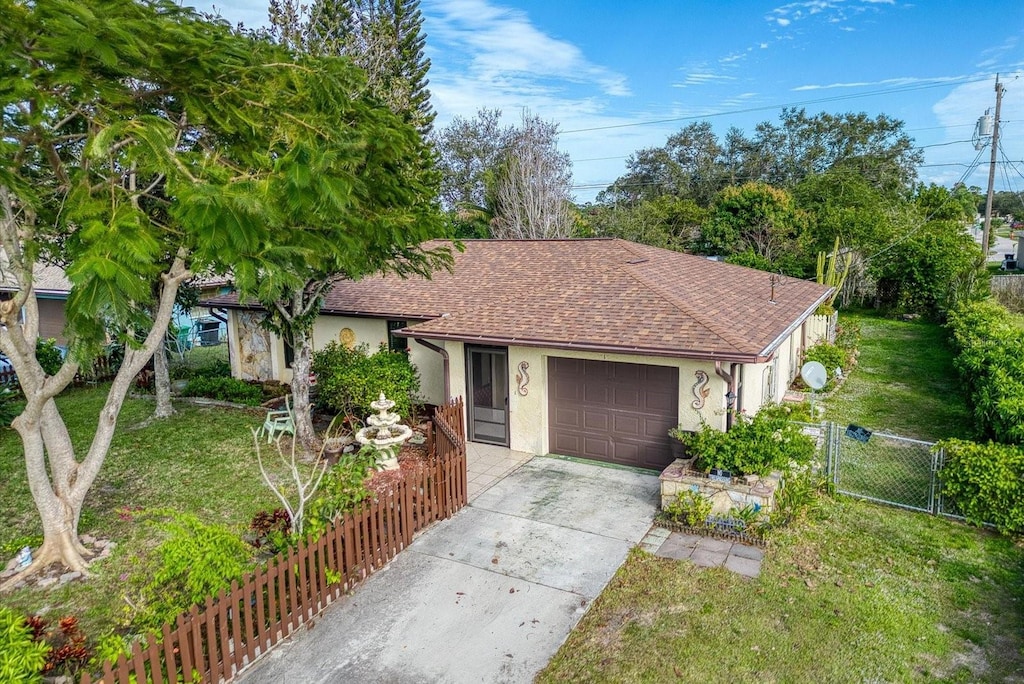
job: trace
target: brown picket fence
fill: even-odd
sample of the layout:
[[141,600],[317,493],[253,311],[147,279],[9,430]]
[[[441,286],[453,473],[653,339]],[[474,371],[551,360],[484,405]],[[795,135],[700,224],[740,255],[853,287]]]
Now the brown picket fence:
[[396,556],[411,543],[414,534],[436,521],[451,516],[467,503],[466,458],[462,398],[438,408],[432,422],[429,465],[416,475],[409,475],[390,492],[375,498],[341,519],[331,530],[273,558],[270,562],[205,602],[178,616],[174,625],[165,624],[159,636],[150,634],[144,643],[135,642],[130,657],[121,656],[116,663],[105,662],[101,678],[83,674],[82,684],[123,684],[150,682],[157,684],[230,682],[238,672],[317,615]]
[[[77,387],[113,380],[117,374],[119,364],[106,357],[99,357],[94,362],[91,372],[85,372],[81,370],[74,376],[71,385]],[[12,369],[0,370],[0,388],[6,387],[20,395],[21,389],[16,372]]]

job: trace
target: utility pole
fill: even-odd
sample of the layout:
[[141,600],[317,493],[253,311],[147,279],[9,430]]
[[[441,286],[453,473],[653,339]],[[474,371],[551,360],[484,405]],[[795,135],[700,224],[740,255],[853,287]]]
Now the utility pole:
[[989,239],[991,227],[992,209],[997,158],[999,133],[1000,115],[1002,96],[1005,89],[999,82],[999,77],[997,73],[995,86],[996,98],[995,112],[991,145],[992,145],[990,166],[983,234],[982,238],[983,266],[987,263],[989,250]]

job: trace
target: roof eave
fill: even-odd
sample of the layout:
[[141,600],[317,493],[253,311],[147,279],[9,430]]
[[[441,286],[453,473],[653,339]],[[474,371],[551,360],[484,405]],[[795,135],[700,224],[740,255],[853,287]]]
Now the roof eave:
[[544,348],[648,356],[743,363],[764,363],[767,358],[757,354],[747,354],[739,352],[719,352],[696,350],[678,350],[637,346],[618,345],[511,337],[418,331],[406,328],[392,332],[397,335],[417,339],[423,339],[460,342],[500,346],[519,346],[535,348]]
[[827,298],[833,294],[835,288],[830,288],[823,294],[798,317],[778,336],[768,345],[761,351],[760,356],[766,358],[770,358],[781,344],[786,339],[820,306],[824,303]]

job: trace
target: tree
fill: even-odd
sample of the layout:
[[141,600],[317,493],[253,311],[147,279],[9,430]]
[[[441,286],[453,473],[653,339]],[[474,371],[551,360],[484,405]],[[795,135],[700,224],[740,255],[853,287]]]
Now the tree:
[[690,199],[682,199],[668,194],[653,199],[629,205],[597,205],[588,207],[586,219],[594,235],[616,237],[643,244],[679,251],[691,250],[700,233],[700,227],[707,218],[709,212]]
[[762,182],[777,188],[791,189],[808,177],[841,168],[861,175],[875,188],[887,196],[906,198],[912,191],[922,153],[905,132],[903,122],[883,115],[872,118],[862,113],[808,115],[804,109],[789,108],[783,110],[778,123],[765,121],[756,125],[751,138],[735,127],[728,130],[723,146],[718,140],[708,122],[695,122],[669,137],[665,146],[640,150],[627,161],[628,172],[597,196],[600,203],[634,202],[668,194],[692,199],[707,207],[723,187],[745,182]]
[[545,121],[524,111],[522,115],[522,127],[515,130],[505,151],[497,174],[495,214],[493,221],[493,235],[505,239],[545,239],[571,237],[575,226],[571,191],[571,162],[568,154],[560,152],[557,148],[557,124]]
[[[343,146],[321,161],[308,156],[310,177],[290,179],[274,190],[287,221],[303,238],[294,249],[260,256],[260,266],[251,272],[259,276],[248,280],[235,278],[241,294],[258,300],[269,312],[264,323],[293,347],[292,388],[297,438],[307,453],[315,453],[319,445],[311,419],[310,384],[312,329],[325,293],[339,280],[356,279],[375,272],[429,275],[434,269],[451,264],[446,249],[420,250],[419,244],[444,233],[435,202],[438,178],[425,138],[433,119],[425,78],[430,62],[423,57],[422,17],[416,0],[320,0],[307,7],[285,0],[271,4],[270,15],[278,40],[307,55],[346,56],[363,69],[365,80],[350,80],[348,93],[361,93],[357,99],[338,92],[335,97],[350,101],[349,107],[332,107],[329,100],[320,111],[322,131],[344,131],[354,120],[360,122],[359,131],[369,133],[358,140],[362,155],[346,150],[354,141],[337,138]],[[387,104],[392,114],[402,117],[407,127],[371,107],[374,99]],[[351,236],[379,238],[372,244],[351,245]],[[338,159],[351,160],[339,177]]]
[[643,149],[631,156],[627,162],[628,172],[598,196],[598,202],[635,202],[669,194],[693,200],[702,206],[708,206],[726,179],[726,167],[723,158],[723,150],[709,122],[695,122],[669,137],[664,147]]
[[271,0],[269,8],[272,35],[281,43],[296,52],[316,56],[347,56],[367,73],[365,85],[371,95],[387,105],[419,130],[422,135],[429,135],[435,115],[431,106],[427,75],[431,63],[424,52],[426,38],[422,31],[423,19],[418,0],[316,0],[308,5],[295,0]]
[[980,247],[965,229],[965,220],[973,217],[974,198],[972,192],[961,186],[952,191],[936,185],[918,186],[913,202],[905,206],[899,237],[870,258],[869,271],[876,280],[877,303],[881,306],[941,319],[960,302],[976,299],[984,293],[983,261]]
[[[348,110],[354,70],[340,60],[296,60],[280,48],[232,32],[226,24],[208,22],[171,2],[136,3],[129,0],[5,0],[0,45],[5,69],[0,79],[4,136],[0,143],[0,240],[20,289],[0,307],[0,348],[11,360],[26,396],[25,410],[11,423],[22,440],[29,484],[40,517],[44,541],[27,573],[55,562],[85,572],[87,553],[77,535],[83,502],[107,455],[122,404],[134,378],[164,339],[179,286],[196,270],[230,270],[250,288],[273,264],[314,254],[321,244],[291,223],[291,200],[302,207],[316,200],[335,203],[353,217],[345,243],[353,271],[367,272],[362,256],[372,259],[387,251],[399,228],[378,236],[378,221],[364,220],[361,192],[338,179],[368,166],[375,183],[387,167],[368,160],[380,150],[366,143],[366,118],[374,135],[387,127],[368,104],[351,105],[360,112],[342,131],[323,126],[337,121],[336,109]],[[53,398],[71,382],[80,364],[89,364],[108,332],[125,343],[124,361],[110,388],[88,451],[79,457]],[[60,371],[48,376],[34,357],[39,317],[33,290],[33,265],[42,259],[64,266],[72,287],[66,307],[71,351]],[[378,143],[386,149],[410,134],[397,128]],[[313,185],[292,200],[279,192]]]
[[739,187],[726,187],[716,200],[709,219],[702,228],[701,249],[704,253],[725,255],[738,263],[774,270],[782,270],[791,275],[801,276],[808,266],[801,261],[800,241],[806,226],[806,215],[795,206],[791,193],[759,182],[745,184]]
[[513,135],[513,127],[501,125],[501,110],[481,108],[472,119],[455,116],[449,125],[434,134],[431,141],[438,154],[437,163],[441,174],[440,197],[443,206],[452,217],[458,237],[490,237],[491,223],[494,215],[497,170]]

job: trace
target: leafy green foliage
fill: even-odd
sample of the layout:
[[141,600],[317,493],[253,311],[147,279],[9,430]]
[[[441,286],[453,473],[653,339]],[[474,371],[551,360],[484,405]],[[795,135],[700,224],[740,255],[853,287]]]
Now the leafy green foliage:
[[212,377],[197,376],[190,380],[182,392],[187,396],[203,397],[253,406],[260,405],[263,395],[261,386],[233,378],[216,376]]
[[703,526],[711,514],[713,506],[712,500],[697,491],[688,490],[678,494],[675,500],[663,509],[663,513],[669,520],[691,526]]
[[849,357],[856,353],[860,345],[861,337],[861,331],[859,323],[854,319],[843,317],[837,321],[836,330],[835,344],[844,350]]
[[696,432],[683,435],[681,439],[690,453],[697,457],[695,467],[706,472],[712,468],[717,468],[731,472],[733,476],[749,474],[767,475],[776,470],[786,473],[809,463],[814,455],[814,443],[792,420],[787,406],[765,406],[752,418],[740,414],[729,432],[723,432],[705,424]]
[[368,472],[375,466],[375,450],[365,448],[353,454],[344,457],[326,472],[316,496],[308,505],[306,512],[305,532],[315,535],[325,530],[341,516],[350,511],[371,495],[365,484]]
[[157,561],[152,576],[141,590],[141,608],[135,624],[157,630],[164,622],[171,622],[181,612],[229,587],[232,580],[240,579],[249,568],[250,548],[232,531],[220,525],[201,522],[195,515],[170,511],[161,511],[148,514],[161,517],[153,523],[165,537],[156,549]]
[[172,363],[170,371],[171,377],[176,379],[209,378],[231,377],[231,368],[228,360],[220,358],[214,358],[198,364],[194,364],[186,362]]
[[969,217],[964,208],[970,208],[970,201],[937,186],[921,186],[917,191],[916,202],[906,208],[901,229],[906,232],[903,238],[888,245],[872,257],[868,272],[876,279],[877,301],[882,307],[901,312],[920,313],[941,321],[959,302],[980,298],[985,290],[984,272],[978,267],[982,262],[980,248],[963,226]]
[[0,681],[16,684],[25,684],[41,681],[41,674],[51,647],[44,641],[39,641],[34,638],[33,631],[23,617],[9,608],[0,605]]
[[1024,447],[991,443],[982,444],[958,439],[949,439],[938,443],[935,448],[943,448],[946,454],[945,462],[939,474],[945,496],[952,500],[961,513],[972,523],[979,524],[992,523],[1004,534],[1019,534],[1024,532]]
[[835,385],[835,374],[836,368],[846,370],[848,365],[848,356],[845,350],[837,345],[826,342],[820,342],[807,349],[804,359],[805,362],[816,361],[823,365],[827,373],[827,381],[824,389],[827,391]]
[[21,412],[23,403],[20,394],[7,386],[0,386],[0,427],[6,427],[10,425],[13,420]]
[[809,260],[801,256],[799,246],[807,221],[806,216],[796,205],[790,192],[762,183],[748,183],[738,187],[728,186],[716,198],[710,218],[701,229],[700,249],[703,253],[729,256],[744,255],[742,264],[758,267],[768,266],[770,270],[781,270],[792,275],[802,276],[809,266]]
[[372,412],[370,404],[378,399],[381,392],[396,403],[394,411],[407,418],[420,388],[418,371],[409,361],[408,355],[400,352],[391,352],[383,345],[374,353],[370,355],[368,345],[360,345],[353,350],[333,342],[314,354],[312,368],[317,377],[320,401],[330,408],[344,415],[354,415],[361,418]]
[[701,225],[705,220],[709,212],[692,200],[669,195],[662,196],[628,205],[599,205],[586,207],[584,219],[587,228],[595,236],[617,237],[639,243],[677,251],[686,251],[690,249],[699,233]]
[[55,339],[37,339],[36,350],[36,357],[46,375],[52,376],[58,372],[63,362],[63,355],[57,345]]
[[1024,316],[1013,314],[994,301],[966,302],[950,313],[948,322],[956,353],[954,364],[962,379],[977,431],[981,436],[1000,442],[1016,444],[1024,443],[1024,355],[1020,354],[1024,346]]

